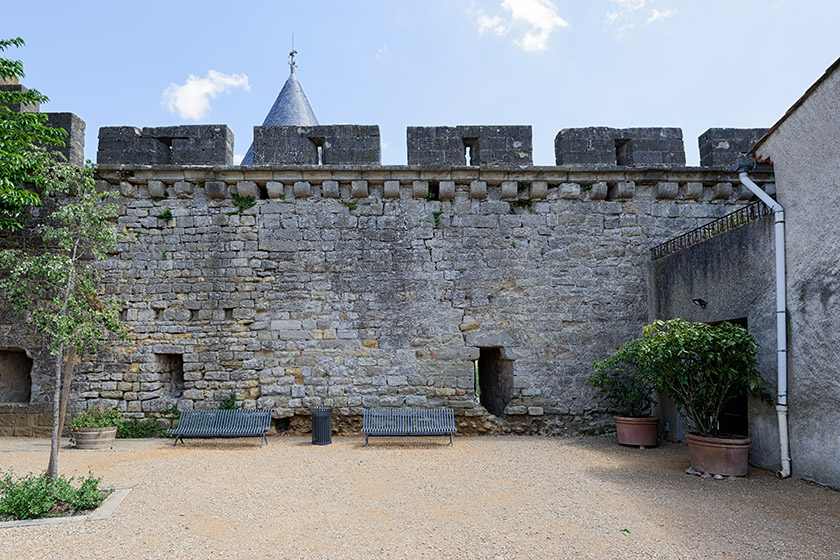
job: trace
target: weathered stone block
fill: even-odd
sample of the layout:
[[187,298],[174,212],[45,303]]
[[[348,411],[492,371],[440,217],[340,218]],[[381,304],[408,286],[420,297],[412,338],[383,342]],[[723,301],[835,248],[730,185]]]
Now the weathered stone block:
[[679,192],[679,184],[672,182],[659,182],[656,186],[656,192],[655,194],[657,199],[676,199]]
[[712,190],[713,194],[713,199],[720,200],[724,200],[728,199],[732,196],[733,192],[733,187],[732,183],[726,182],[720,182],[715,184]]
[[487,187],[485,181],[479,181],[478,180],[470,182],[470,198],[474,200],[482,200],[487,198]]
[[178,181],[173,185],[173,189],[177,197],[181,199],[185,199],[192,198],[194,190],[194,186],[193,183],[185,181]]
[[255,200],[259,198],[259,188],[255,181],[238,181],[236,185],[236,189],[238,197],[250,197]]
[[212,199],[226,199],[228,196],[228,187],[226,183],[221,181],[210,181],[205,183],[205,191],[208,197]]
[[266,188],[267,194],[270,199],[281,199],[285,197],[285,184],[281,182],[271,181],[266,182]]
[[322,183],[322,197],[327,198],[339,198],[340,194],[339,183],[338,181],[331,180],[327,180]]
[[389,180],[384,182],[383,189],[383,197],[390,199],[400,199],[400,181],[396,180]]
[[429,185],[428,181],[413,181],[412,186],[412,197],[418,199],[427,199],[429,194]]
[[311,184],[307,181],[298,181],[294,183],[294,192],[295,198],[299,199],[303,199],[311,197]]
[[529,198],[533,200],[544,199],[547,197],[548,191],[548,183],[545,181],[532,181],[530,187]]
[[161,181],[153,180],[148,182],[149,195],[153,198],[165,198],[167,195],[167,191],[166,184]]
[[516,181],[503,181],[500,186],[500,198],[504,200],[507,199],[513,199],[517,198],[518,194],[518,187]]
[[357,180],[351,182],[351,198],[366,198],[369,196],[368,183],[366,180]]
[[455,197],[455,181],[441,181],[439,184],[439,200],[445,201],[446,200],[453,200]]

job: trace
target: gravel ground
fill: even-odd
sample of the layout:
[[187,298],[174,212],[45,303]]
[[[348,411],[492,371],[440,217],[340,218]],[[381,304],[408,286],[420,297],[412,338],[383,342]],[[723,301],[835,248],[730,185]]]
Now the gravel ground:
[[[467,559],[648,558],[840,558],[840,492],[797,480],[777,480],[772,473],[751,469],[749,478],[717,480],[686,475],[688,448],[678,443],[645,450],[620,447],[609,438],[457,437],[451,449],[446,438],[375,438],[366,449],[363,438],[339,437],[329,446],[312,446],[305,437],[280,436],[261,449],[256,438],[228,440],[190,440],[174,449],[167,440],[118,440],[114,449],[99,451],[61,450],[60,467],[64,475],[96,473],[106,484],[135,486],[112,516],[104,520],[36,527],[0,529],[0,559],[17,559],[334,558],[462,558]],[[48,459],[48,440],[0,437],[0,469],[12,468],[19,474],[44,470]]]

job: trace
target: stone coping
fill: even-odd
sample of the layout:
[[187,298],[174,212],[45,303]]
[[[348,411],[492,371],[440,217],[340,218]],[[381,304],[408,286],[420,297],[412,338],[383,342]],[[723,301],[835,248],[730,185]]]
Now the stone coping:
[[[545,181],[556,184],[566,182],[616,182],[633,181],[641,183],[670,182],[739,183],[738,174],[727,168],[660,166],[637,167],[597,166],[573,166],[491,167],[457,166],[436,167],[396,165],[390,166],[368,165],[315,165],[247,166],[112,165],[104,164],[97,167],[98,177],[112,183],[127,181],[131,183],[144,183],[150,180],[159,180],[167,182],[184,181],[233,181],[248,180],[260,183],[268,181],[308,181],[316,183],[331,180],[339,181],[366,180],[376,183],[388,180],[412,181],[416,180],[465,182],[480,180],[495,185],[505,181]],[[754,181],[760,183],[773,181],[772,168],[768,166],[750,173]]]
[[73,523],[105,519],[110,516],[123,501],[131,491],[133,487],[117,487],[104,501],[98,508],[87,514],[83,515],[23,520],[0,522],[0,529],[18,527],[28,527],[66,523]]

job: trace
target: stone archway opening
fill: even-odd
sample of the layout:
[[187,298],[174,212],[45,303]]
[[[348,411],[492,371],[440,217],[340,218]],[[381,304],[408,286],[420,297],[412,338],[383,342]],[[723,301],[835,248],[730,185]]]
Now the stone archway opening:
[[24,349],[0,349],[0,403],[29,403],[31,396],[31,373],[33,362],[26,354]]
[[513,360],[505,358],[504,349],[500,347],[481,347],[479,357],[476,363],[476,388],[480,404],[492,414],[498,417],[502,417],[505,409],[511,399],[513,386]]

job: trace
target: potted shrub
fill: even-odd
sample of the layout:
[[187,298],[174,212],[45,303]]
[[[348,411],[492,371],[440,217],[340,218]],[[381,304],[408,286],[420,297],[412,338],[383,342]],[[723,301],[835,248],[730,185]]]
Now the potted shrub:
[[639,354],[645,364],[644,373],[659,391],[671,397],[692,429],[687,435],[692,468],[700,472],[723,475],[743,476],[747,474],[750,437],[718,433],[719,418],[725,404],[734,398],[749,393],[763,397],[761,377],[755,366],[755,356],[758,345],[746,329],[726,322],[716,326],[674,319],[669,321],[657,321],[645,327]]
[[654,388],[645,377],[639,354],[642,339],[634,339],[624,344],[614,353],[603,360],[594,362],[593,367],[595,371],[588,376],[587,384],[598,390],[614,408],[617,413],[613,418],[616,425],[618,444],[636,446],[643,448],[657,445],[658,417],[651,415],[651,409],[656,404],[653,398]]
[[119,427],[122,421],[121,414],[116,407],[103,407],[99,405],[92,405],[72,419],[72,429],[73,439],[77,448],[82,449],[100,449],[112,447]]

